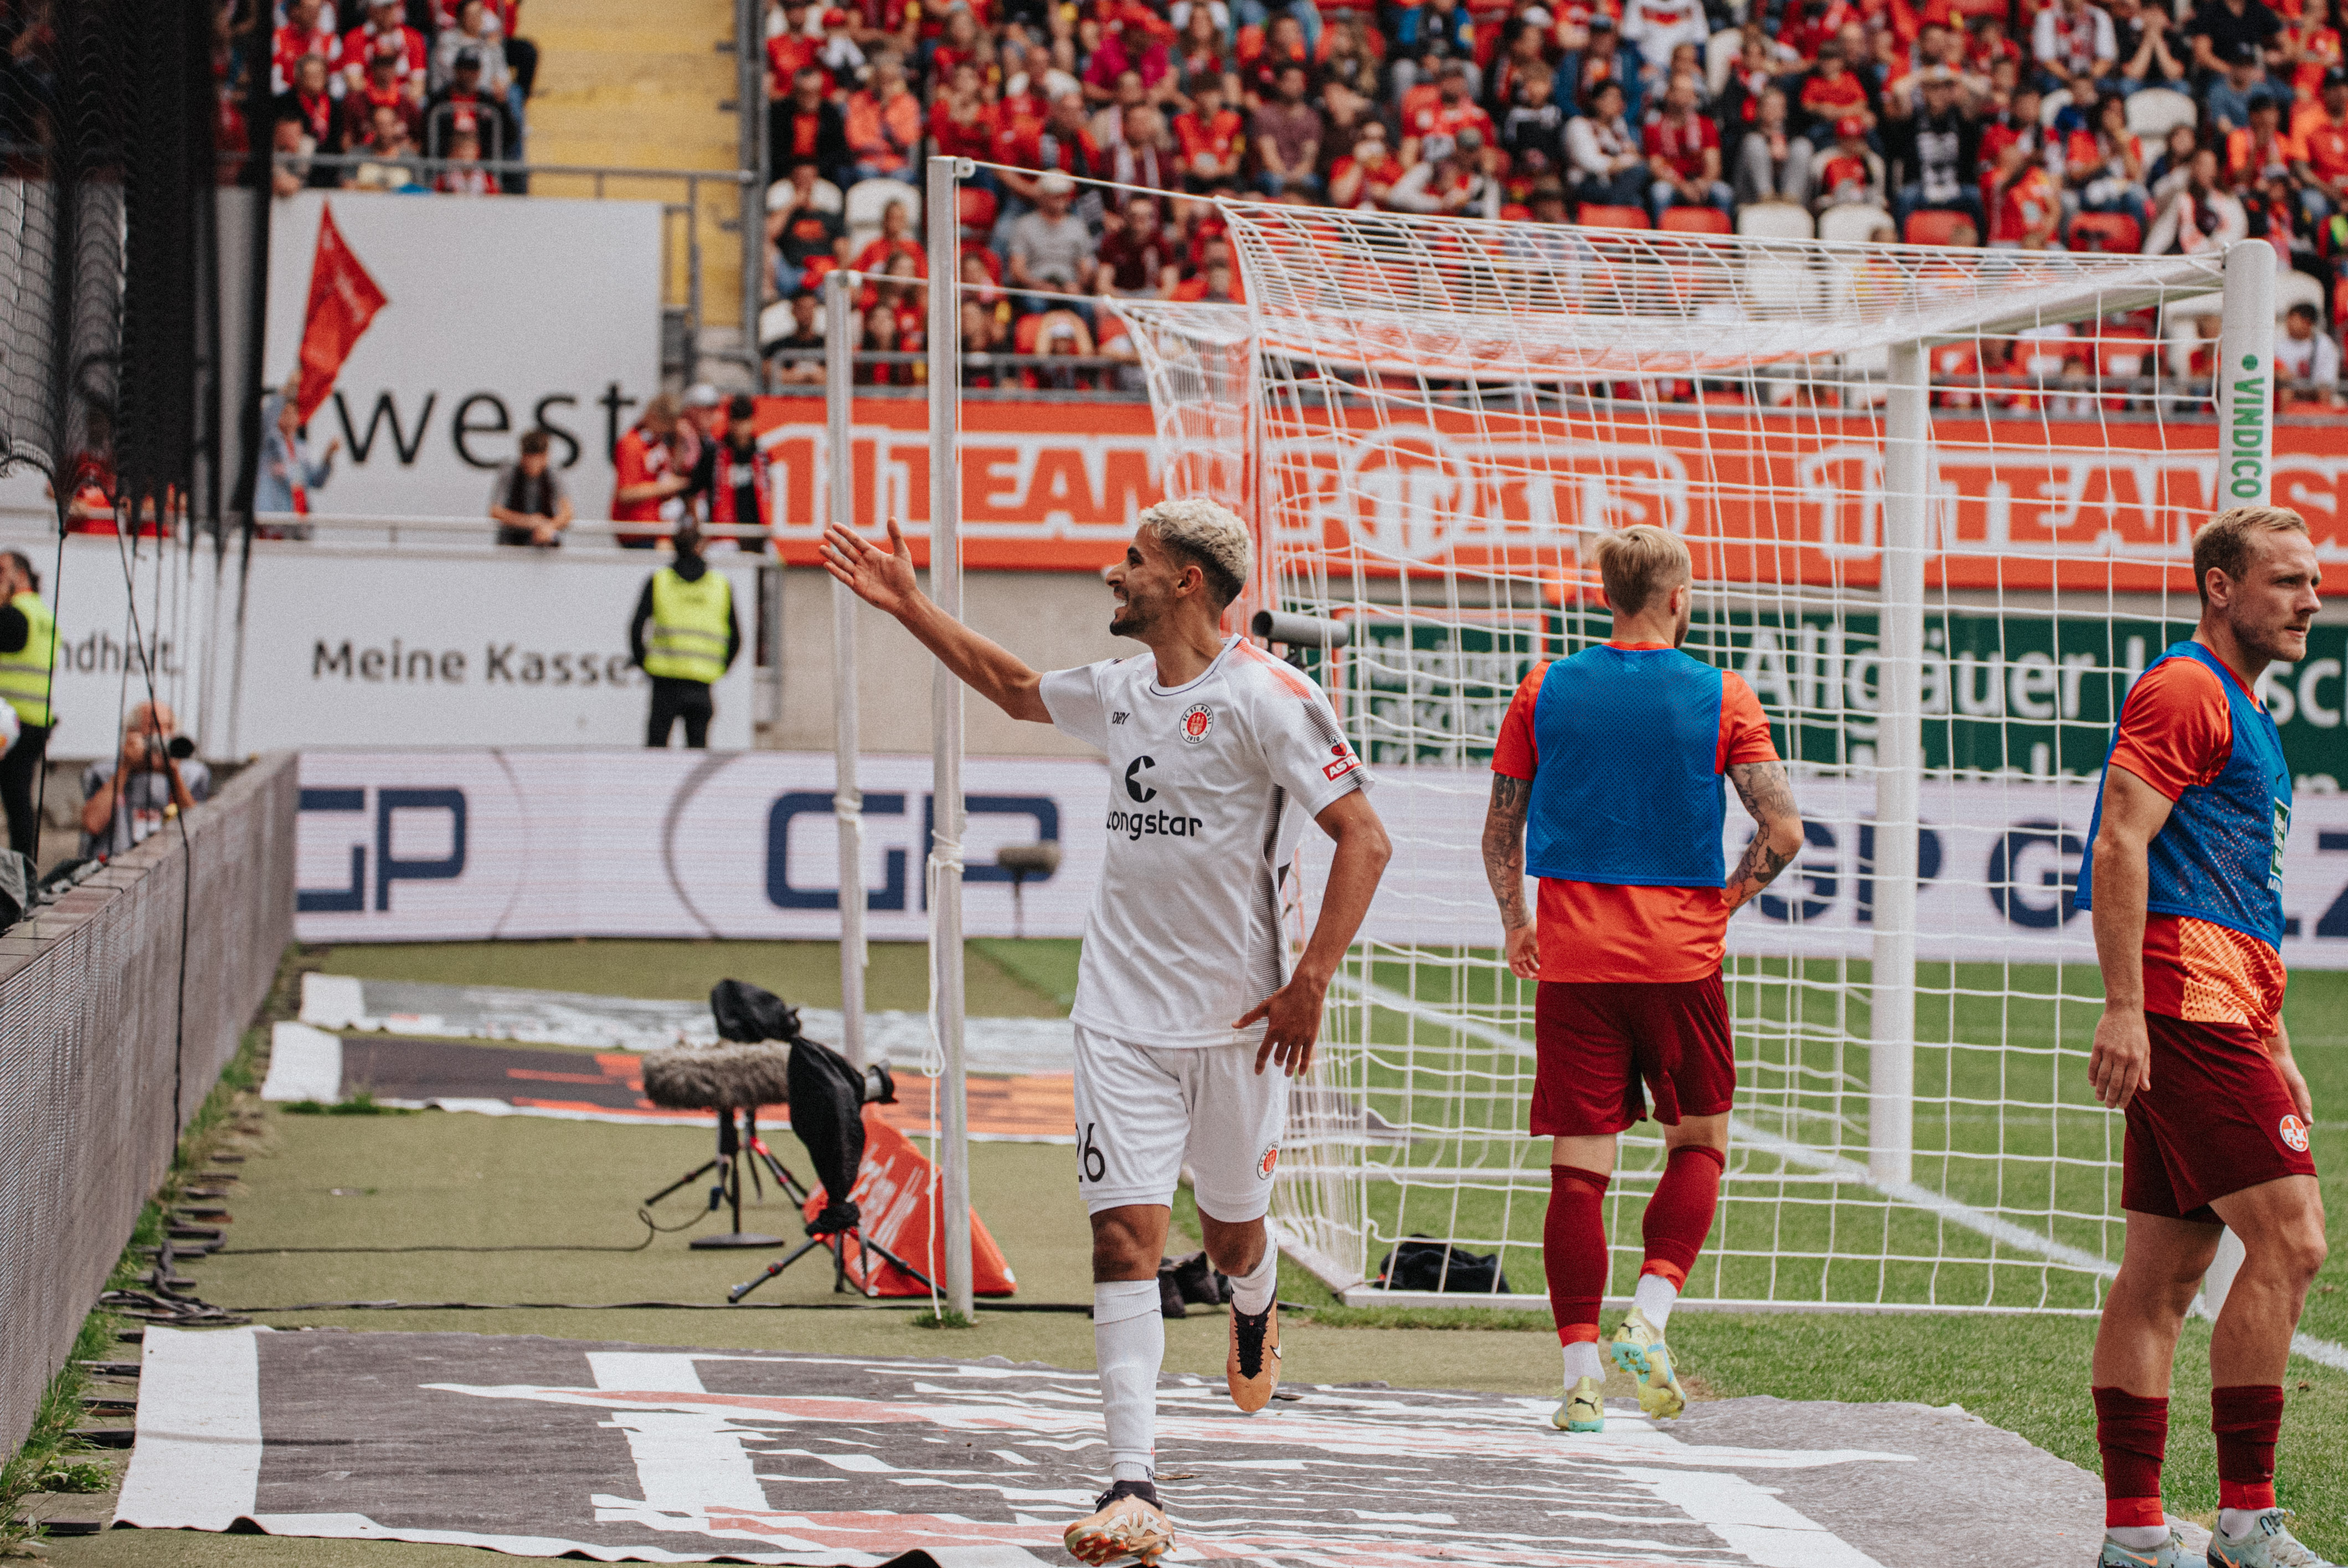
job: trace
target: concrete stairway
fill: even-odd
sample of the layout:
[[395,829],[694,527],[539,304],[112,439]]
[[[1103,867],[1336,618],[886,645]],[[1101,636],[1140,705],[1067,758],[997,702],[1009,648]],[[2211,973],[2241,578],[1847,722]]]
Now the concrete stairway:
[[[730,170],[737,166],[737,121],[718,105],[735,97],[736,60],[714,46],[735,36],[733,0],[529,0],[519,30],[540,45],[541,63],[530,108],[530,155],[532,162],[686,170]],[[738,198],[733,186],[713,183],[701,187],[693,225],[700,243],[704,326],[739,326],[740,240],[725,228],[737,217]],[[687,305],[688,252],[685,219],[679,212],[667,224],[667,304],[674,310]],[[685,180],[613,179],[604,181],[603,193],[683,205],[688,199]],[[532,189],[546,195],[591,195],[593,180],[543,176]]]

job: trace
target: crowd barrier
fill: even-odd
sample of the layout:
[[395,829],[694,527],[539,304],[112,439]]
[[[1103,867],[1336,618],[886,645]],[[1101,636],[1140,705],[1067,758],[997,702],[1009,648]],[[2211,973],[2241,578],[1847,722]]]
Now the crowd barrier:
[[165,1177],[180,1129],[203,1100],[267,992],[292,933],[298,772],[294,754],[264,754],[186,819],[186,844],[175,826],[148,838],[0,939],[0,1453],[12,1450],[27,1433],[40,1397],[100,1292],[146,1202]]

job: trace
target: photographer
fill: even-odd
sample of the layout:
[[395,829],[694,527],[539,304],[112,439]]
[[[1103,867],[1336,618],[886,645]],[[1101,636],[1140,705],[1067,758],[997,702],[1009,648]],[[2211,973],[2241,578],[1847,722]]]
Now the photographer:
[[83,774],[82,840],[80,853],[86,857],[107,857],[119,853],[162,828],[168,821],[209,797],[211,779],[205,764],[180,753],[192,753],[177,736],[175,715],[168,704],[141,702],[133,710],[125,728],[118,760],[94,764]]

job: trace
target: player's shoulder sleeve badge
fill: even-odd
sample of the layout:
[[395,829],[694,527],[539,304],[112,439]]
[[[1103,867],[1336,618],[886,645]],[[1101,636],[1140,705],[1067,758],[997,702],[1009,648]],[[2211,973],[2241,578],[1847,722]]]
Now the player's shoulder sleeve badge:
[[1329,746],[1330,759],[1323,767],[1324,777],[1333,782],[1360,769],[1363,762],[1346,742],[1341,738]]

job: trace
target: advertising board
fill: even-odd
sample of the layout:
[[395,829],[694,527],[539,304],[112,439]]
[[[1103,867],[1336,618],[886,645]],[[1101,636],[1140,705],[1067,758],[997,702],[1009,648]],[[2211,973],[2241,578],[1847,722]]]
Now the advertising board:
[[660,390],[662,207],[657,201],[473,198],[305,191],[276,202],[272,217],[265,377],[281,385],[296,365],[321,212],[329,199],[340,234],[389,300],[360,339],[308,430],[313,458],[341,442],[333,477],[312,496],[313,511],[333,516],[483,517],[494,470],[512,456],[519,435],[536,426],[549,430],[553,456],[582,518],[608,518],[613,482],[610,451],[643,401]]
[[[459,940],[582,936],[821,939],[838,938],[837,842],[829,755],[772,752],[744,755],[454,751],[304,753],[296,933],[304,941]],[[1919,955],[1933,961],[2093,962],[2088,926],[2067,903],[2093,802],[2091,783],[1939,779],[1924,789]],[[1105,856],[1110,780],[1098,762],[973,757],[967,765],[965,930],[972,936],[1079,936]],[[1376,939],[1424,947],[1494,947],[1499,929],[1476,851],[1490,775],[1477,768],[1404,767],[1380,773],[1371,798],[1406,850],[1388,867],[1368,924]],[[1732,954],[1867,958],[1872,946],[1872,784],[1807,777],[1796,784],[1808,845],[1774,886],[1729,926]],[[923,866],[932,818],[928,758],[877,755],[862,761],[868,932],[875,941],[926,938]],[[2348,968],[2348,795],[2302,795],[2285,855],[2286,960],[2295,968]],[[1059,842],[1060,866],[1017,887],[994,859],[1006,844]],[[1303,917],[1325,877],[1327,840],[1306,834]],[[1732,808],[1724,847],[1733,861],[1750,825]]]
[[[1351,407],[1345,442],[1328,425],[1267,420],[1273,535],[1284,569],[1337,574],[1499,569],[1560,579],[1574,570],[1577,531],[1634,522],[1658,523],[1689,538],[1704,578],[1871,589],[1881,524],[1880,436],[1874,420],[1858,414],[1660,406],[1642,415],[1635,436],[1578,415],[1437,416],[1400,425]],[[1934,410],[1929,581],[1934,588],[2189,592],[2189,531],[2223,506],[2215,425],[2205,419],[1990,420],[1969,409]],[[1146,405],[971,402],[963,404],[964,559],[972,568],[1095,570],[1115,558],[1138,511],[1159,497],[1161,465]],[[872,397],[858,401],[850,451],[859,527],[899,518],[924,557],[929,510],[926,414],[920,401]],[[814,564],[829,463],[821,398],[763,398],[760,439],[776,467],[779,548],[791,562]],[[2276,425],[2275,500],[2303,511],[2328,561],[2348,559],[2348,425],[2291,421]]]

